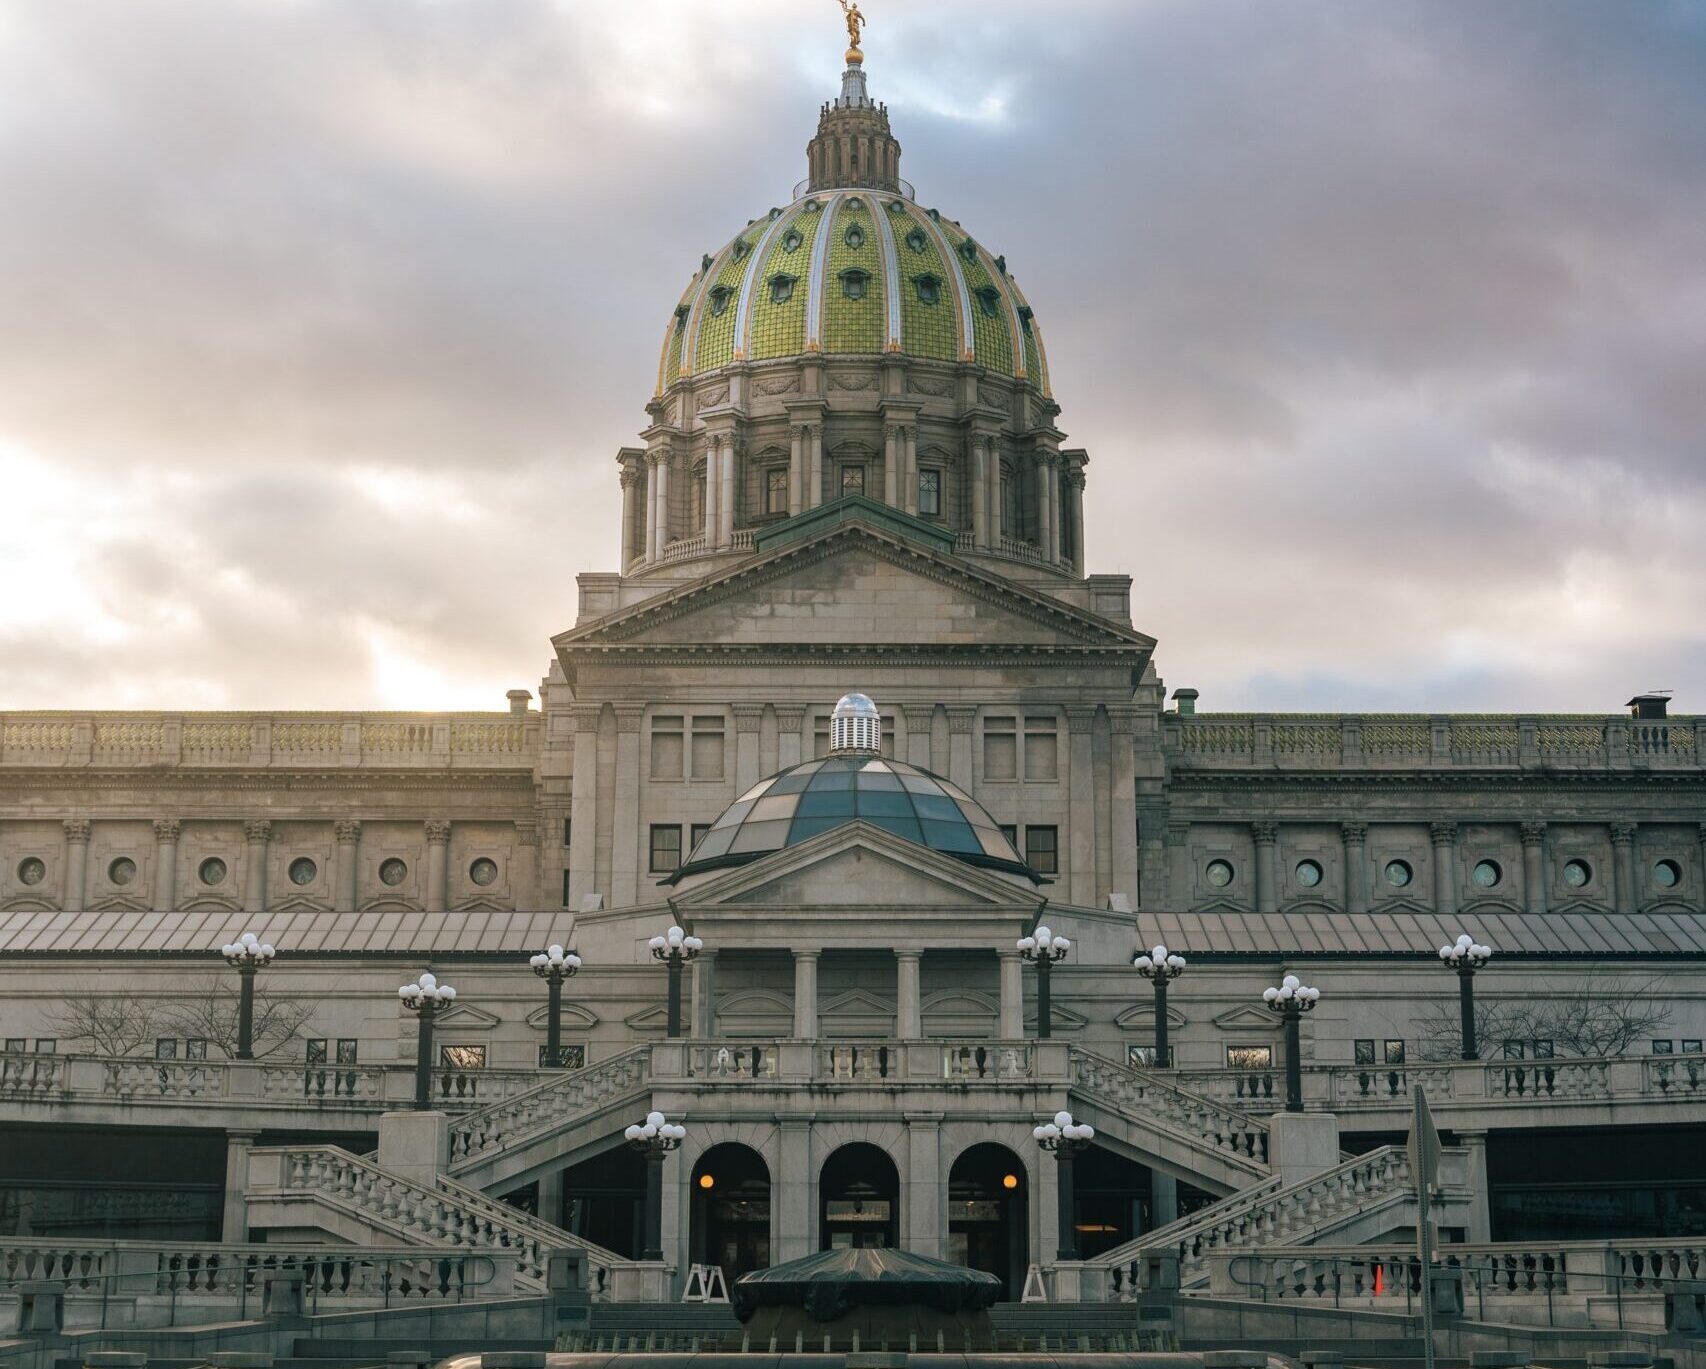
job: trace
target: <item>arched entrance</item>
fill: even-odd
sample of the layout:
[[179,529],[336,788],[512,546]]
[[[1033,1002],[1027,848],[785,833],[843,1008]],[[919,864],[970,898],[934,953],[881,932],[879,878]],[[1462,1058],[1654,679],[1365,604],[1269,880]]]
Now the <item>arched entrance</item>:
[[899,1175],[892,1159],[881,1148],[863,1141],[846,1144],[831,1154],[820,1173],[820,1249],[894,1247],[898,1242],[899,1218]]
[[769,1173],[763,1158],[751,1148],[737,1143],[722,1143],[708,1148],[695,1165],[691,1180],[690,1219],[690,1248],[693,1262],[719,1265],[729,1286],[744,1273],[769,1266],[771,1202]]
[[560,1217],[551,1213],[542,1214],[549,1220],[558,1221],[568,1230],[629,1259],[637,1259],[641,1252],[646,1176],[644,1158],[629,1145],[620,1144],[563,1171],[563,1209]]
[[1027,1172],[1013,1152],[1003,1145],[985,1142],[971,1146],[956,1159],[949,1174],[948,1260],[994,1274],[1003,1281],[1003,1298],[1016,1301],[1022,1289],[1028,1254]]

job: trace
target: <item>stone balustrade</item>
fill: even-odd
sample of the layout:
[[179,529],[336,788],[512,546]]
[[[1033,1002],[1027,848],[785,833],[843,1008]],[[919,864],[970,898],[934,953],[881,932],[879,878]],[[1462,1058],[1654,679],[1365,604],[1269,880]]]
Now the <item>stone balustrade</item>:
[[1086,1050],[1072,1051],[1072,1086],[1128,1113],[1141,1115],[1195,1138],[1214,1149],[1265,1164],[1268,1159],[1268,1127],[1266,1121],[1183,1083],[1169,1072],[1141,1070],[1118,1064]]
[[[581,1114],[645,1097],[655,1046],[648,1043],[576,1071],[555,1074],[534,1087],[490,1107],[482,1108],[452,1121],[449,1135],[450,1157],[452,1168],[500,1153]],[[684,1042],[663,1043],[678,1052]]]
[[1173,768],[1324,770],[1363,768],[1465,767],[1520,770],[1550,768],[1585,770],[1700,767],[1700,719],[1692,716],[1640,721],[1624,715],[1304,715],[1233,713],[1163,714],[1162,742]]
[[313,768],[532,770],[540,749],[541,715],[500,713],[407,714],[134,713],[12,712],[0,715],[0,767],[87,768],[280,769]]

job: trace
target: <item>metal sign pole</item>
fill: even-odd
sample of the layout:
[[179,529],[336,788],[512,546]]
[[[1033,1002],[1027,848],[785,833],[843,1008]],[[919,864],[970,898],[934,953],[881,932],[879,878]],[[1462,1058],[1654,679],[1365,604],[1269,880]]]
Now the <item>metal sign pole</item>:
[[1432,1300],[1430,1183],[1436,1179],[1441,1146],[1422,1088],[1418,1085],[1414,1091],[1413,1119],[1407,1147],[1416,1187],[1418,1207],[1417,1234],[1424,1347],[1424,1369],[1436,1369],[1433,1330],[1434,1321]]

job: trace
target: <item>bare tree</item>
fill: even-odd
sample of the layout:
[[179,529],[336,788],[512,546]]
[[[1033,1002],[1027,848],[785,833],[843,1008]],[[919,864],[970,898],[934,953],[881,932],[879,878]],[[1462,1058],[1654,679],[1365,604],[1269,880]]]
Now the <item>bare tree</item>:
[[159,1035],[160,1015],[156,1006],[127,994],[82,983],[45,1015],[45,1019],[57,1037],[69,1039],[87,1039],[96,1053],[111,1056],[129,1056]]
[[[1476,1038],[1483,1059],[1502,1054],[1504,1041],[1548,1042],[1559,1057],[1609,1057],[1623,1054],[1660,1031],[1672,1020],[1672,1005],[1657,994],[1658,977],[1637,985],[1607,983],[1590,973],[1582,977],[1575,988],[1556,996],[1504,1000],[1478,995],[1475,1002]],[[1426,1060],[1451,1060],[1460,1054],[1461,1030],[1456,996],[1431,1000],[1418,1018],[1419,1054]]]
[[[238,1040],[239,991],[228,984],[216,981],[200,996],[171,1002],[161,1011],[161,1022],[171,1034],[206,1040],[229,1058],[236,1055]],[[273,995],[258,982],[255,986],[252,1047],[256,1059],[280,1053],[303,1039],[302,1028],[312,1019],[319,1005],[296,998]]]

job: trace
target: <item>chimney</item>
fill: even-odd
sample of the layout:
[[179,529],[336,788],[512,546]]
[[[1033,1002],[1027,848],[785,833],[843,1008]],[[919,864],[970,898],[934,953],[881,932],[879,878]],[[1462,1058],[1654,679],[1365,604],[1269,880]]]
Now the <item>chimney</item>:
[[1173,696],[1179,716],[1183,717],[1195,715],[1199,691],[1194,688],[1182,687],[1175,690]]
[[1638,720],[1661,720],[1667,717],[1668,702],[1671,691],[1663,690],[1638,694],[1630,699],[1627,705],[1631,710],[1631,717]]
[[506,692],[506,696],[509,702],[510,711],[512,715],[525,715],[529,710],[529,705],[532,698],[530,691],[523,689],[513,689]]

